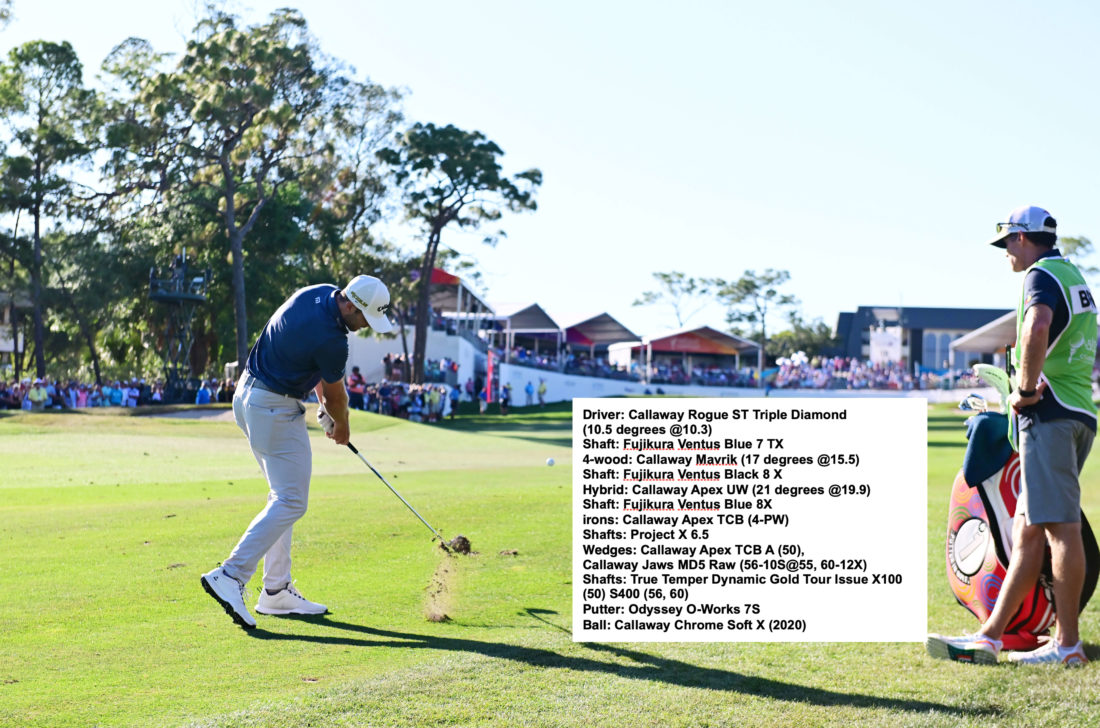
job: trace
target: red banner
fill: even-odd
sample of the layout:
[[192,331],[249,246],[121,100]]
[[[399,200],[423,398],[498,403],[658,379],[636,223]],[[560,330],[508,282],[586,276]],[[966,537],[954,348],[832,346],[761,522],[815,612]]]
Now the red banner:
[[494,370],[493,361],[493,353],[491,349],[488,353],[487,376],[486,388],[487,396],[487,402],[491,403],[493,400],[493,374]]

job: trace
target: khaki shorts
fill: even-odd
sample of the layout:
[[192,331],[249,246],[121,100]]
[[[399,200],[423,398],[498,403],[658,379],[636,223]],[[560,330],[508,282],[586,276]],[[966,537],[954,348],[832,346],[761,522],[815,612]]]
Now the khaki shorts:
[[1079,474],[1091,448],[1095,434],[1089,426],[1077,420],[1060,419],[1046,422],[1035,422],[1020,432],[1021,488],[1016,514],[1025,513],[1029,525],[1048,523],[1068,523],[1080,521],[1080,493]]

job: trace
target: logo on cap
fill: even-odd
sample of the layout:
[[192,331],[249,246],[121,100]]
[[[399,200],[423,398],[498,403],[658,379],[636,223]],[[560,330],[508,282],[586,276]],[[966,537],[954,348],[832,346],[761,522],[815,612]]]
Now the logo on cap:
[[356,301],[360,307],[364,309],[369,309],[369,306],[356,292],[348,290],[348,295]]

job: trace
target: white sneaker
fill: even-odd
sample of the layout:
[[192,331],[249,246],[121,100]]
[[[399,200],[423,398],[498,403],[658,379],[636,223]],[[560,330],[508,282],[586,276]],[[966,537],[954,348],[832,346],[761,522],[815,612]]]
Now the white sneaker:
[[1002,645],[1002,641],[992,639],[981,633],[976,633],[957,637],[948,637],[936,634],[929,634],[926,640],[926,650],[931,657],[938,659],[943,659],[976,664],[996,664]]
[[244,601],[245,586],[235,579],[227,575],[220,566],[201,576],[201,583],[206,592],[212,596],[239,625],[246,629],[252,629],[256,627],[256,621],[248,611]]
[[287,615],[291,614],[306,615],[316,615],[325,614],[329,611],[325,605],[309,601],[298,592],[293,583],[289,583],[285,588],[273,595],[268,593],[267,589],[262,590],[256,608],[257,612],[268,615]]
[[1061,647],[1054,638],[1042,646],[1032,651],[1011,653],[1005,658],[1013,663],[1029,665],[1062,665],[1068,667],[1083,666],[1089,662],[1084,652],[1083,645],[1080,641],[1072,647]]

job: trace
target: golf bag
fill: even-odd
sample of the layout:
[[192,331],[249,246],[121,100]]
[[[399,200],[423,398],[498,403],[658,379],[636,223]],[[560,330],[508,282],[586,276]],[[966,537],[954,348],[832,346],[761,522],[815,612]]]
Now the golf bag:
[[[948,581],[958,602],[984,623],[993,610],[1012,555],[1012,524],[1021,485],[1020,461],[1006,437],[1008,422],[1006,415],[983,411],[967,421],[968,445],[962,468],[956,476],[952,490],[948,518],[946,557]],[[1048,548],[1041,574],[1010,622],[1002,639],[1006,650],[1031,650],[1039,646],[1039,636],[1047,634],[1055,616],[1050,557]],[[1100,547],[1083,512],[1081,522],[1086,560],[1086,576],[1078,609],[1082,611],[1094,592],[1100,572]]]

